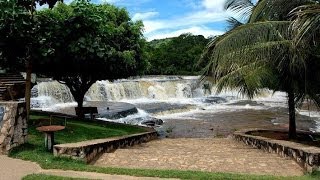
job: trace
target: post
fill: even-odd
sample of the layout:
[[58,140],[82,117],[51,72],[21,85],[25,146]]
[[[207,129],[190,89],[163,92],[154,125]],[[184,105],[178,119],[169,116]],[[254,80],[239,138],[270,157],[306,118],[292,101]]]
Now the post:
[[45,147],[48,151],[52,151],[53,150],[54,140],[54,132],[45,132]]

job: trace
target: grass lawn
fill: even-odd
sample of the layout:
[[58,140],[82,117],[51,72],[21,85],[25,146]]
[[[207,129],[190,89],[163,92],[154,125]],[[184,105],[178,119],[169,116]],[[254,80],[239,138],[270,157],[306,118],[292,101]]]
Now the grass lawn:
[[[122,168],[100,167],[85,164],[85,162],[73,160],[69,158],[64,158],[54,157],[52,153],[47,152],[44,147],[44,135],[36,130],[34,126],[28,126],[29,134],[28,143],[12,150],[10,154],[11,157],[37,162],[43,169],[57,169],[81,171],[96,172],[100,173],[151,177],[173,178],[188,179],[241,179],[245,180],[256,179],[298,179],[304,180],[315,179],[320,179],[320,173],[310,174],[300,177],[283,177],[267,176],[245,175],[226,173],[215,173],[196,171],[165,170],[143,169],[130,169]],[[102,125],[95,123],[72,120],[68,120],[66,129],[56,133],[55,139],[57,143],[62,143],[77,142],[85,140],[125,135],[135,133],[143,132],[144,130],[136,127],[125,125]],[[26,179],[56,179],[55,177],[42,175],[31,175],[26,177]],[[48,118],[44,115],[33,115],[31,118],[31,122],[41,118]]]
[[[200,180],[208,180],[212,179],[214,180],[218,179],[225,180],[319,180],[320,174],[307,175],[299,177],[285,177],[273,176],[251,175],[242,174],[222,173],[215,173],[195,171],[190,171],[168,170],[151,170],[135,169],[113,168],[103,168],[97,167],[89,166],[83,170],[111,174],[128,175],[132,176],[149,177],[173,178],[183,179]],[[37,175],[29,175],[25,178],[34,179],[48,179],[56,177],[62,180],[68,180],[71,178],[63,177],[51,176],[47,177],[46,175],[39,174]],[[37,178],[31,178],[33,177],[39,177]]]
[[33,175],[28,175],[23,178],[22,180],[36,180],[34,179],[39,180],[87,180],[84,178],[71,178],[67,177],[55,176],[50,175],[38,174],[31,174]]
[[[56,144],[69,143],[73,142],[77,142],[94,139],[105,138],[117,136],[127,135],[129,134],[145,132],[145,130],[141,128],[136,127],[123,124],[107,124],[109,125],[100,124],[88,121],[79,121],[72,119],[67,120],[67,125],[65,129],[61,131],[55,132],[55,140]],[[37,122],[40,118],[48,118],[48,116],[42,115],[32,115],[30,118],[30,124],[28,128],[28,143],[13,149],[10,153],[11,157],[19,158],[20,159],[33,161],[38,163],[44,168],[62,168],[67,165],[74,166],[83,166],[85,163],[78,161],[66,158],[58,158],[53,156],[53,154],[47,151],[44,146],[44,137],[43,133],[37,131],[35,126],[33,122]],[[62,119],[57,119],[58,121]]]

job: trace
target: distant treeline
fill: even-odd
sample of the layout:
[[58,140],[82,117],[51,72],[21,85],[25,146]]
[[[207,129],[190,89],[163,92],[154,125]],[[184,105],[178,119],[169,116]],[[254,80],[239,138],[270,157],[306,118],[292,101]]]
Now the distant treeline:
[[205,64],[203,65],[197,66],[196,65],[204,49],[210,40],[201,35],[183,34],[178,37],[155,40],[148,42],[147,49],[148,59],[150,63],[150,69],[145,73],[155,75],[198,75],[202,69]]

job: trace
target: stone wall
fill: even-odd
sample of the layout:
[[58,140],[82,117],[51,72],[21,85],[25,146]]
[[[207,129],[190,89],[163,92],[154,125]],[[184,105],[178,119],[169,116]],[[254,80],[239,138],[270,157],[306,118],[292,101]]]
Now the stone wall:
[[0,129],[1,127],[0,136],[0,154],[7,154],[12,148],[24,143],[27,141],[27,130],[26,111],[25,104],[24,102],[8,101],[4,101],[0,102],[0,110],[1,114],[0,121]]
[[157,138],[157,131],[150,131],[150,132],[135,134],[126,136],[111,138],[103,139],[99,139],[75,143],[61,144],[53,146],[54,156],[71,157],[71,158],[81,160],[89,163],[94,160],[95,160],[103,153],[112,152],[119,148],[122,148],[139,144],[153,140]]
[[248,145],[258,148],[270,153],[276,153],[283,157],[288,157],[294,160],[302,167],[308,172],[312,172],[318,170],[320,166],[320,148],[313,146],[304,145],[302,144],[289,141],[280,140],[276,140],[264,137],[250,135],[251,132],[258,131],[269,131],[264,129],[246,129],[248,130],[243,130],[235,132],[233,136],[236,140],[241,141]]

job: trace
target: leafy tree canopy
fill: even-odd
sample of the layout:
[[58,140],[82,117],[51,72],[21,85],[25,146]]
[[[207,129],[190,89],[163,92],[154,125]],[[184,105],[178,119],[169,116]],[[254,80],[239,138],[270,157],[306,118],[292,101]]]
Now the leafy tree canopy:
[[118,8],[112,5],[106,4],[101,4],[97,5],[83,1],[75,1],[69,5],[59,4],[51,10],[45,10],[37,12],[37,18],[38,26],[42,27],[40,44],[45,47],[45,51],[41,52],[42,58],[34,66],[35,70],[40,73],[51,76],[55,79],[65,83],[70,89],[79,107],[82,107],[83,99],[86,92],[95,81],[105,79],[112,80],[131,76],[141,74],[147,65],[143,50],[145,42],[142,35],[142,30],[143,26],[142,22],[132,22],[126,10],[122,8]]
[[202,52],[209,40],[201,35],[183,34],[178,37],[155,40],[148,42],[148,46],[147,50],[149,57],[149,61],[151,66],[147,74],[152,74],[161,75],[165,74],[170,75],[197,75],[201,69],[201,67],[194,66],[199,59]]

